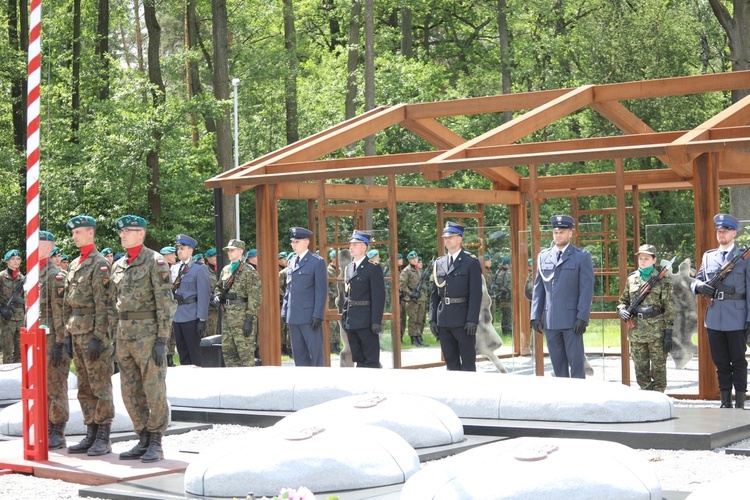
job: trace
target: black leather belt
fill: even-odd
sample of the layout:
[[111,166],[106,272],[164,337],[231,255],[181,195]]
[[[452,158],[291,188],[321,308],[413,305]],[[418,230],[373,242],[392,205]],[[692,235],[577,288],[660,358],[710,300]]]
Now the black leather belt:
[[227,299],[224,303],[225,306],[234,305],[243,305],[247,303],[247,300],[241,299]]
[[197,295],[184,299],[179,295],[175,295],[175,299],[176,299],[178,305],[182,305],[189,304],[196,302],[197,302]]
[[636,314],[636,318],[640,320],[653,318],[662,314],[662,310],[659,309],[659,308],[655,308],[650,311],[642,312],[637,312]]
[[355,301],[349,300],[348,304],[351,306],[367,306],[371,305],[371,301]]
[[156,311],[121,311],[118,315],[120,320],[134,320],[155,319],[157,318]]
[[718,291],[715,296],[713,300],[743,300],[747,297],[745,293],[729,293]]
[[73,315],[79,315],[77,316],[88,314],[93,314],[95,311],[95,307],[86,307],[80,308],[76,307],[72,307],[71,310]]
[[447,305],[462,303],[464,303],[468,301],[468,297],[459,297],[455,298],[449,297],[443,297],[443,302]]

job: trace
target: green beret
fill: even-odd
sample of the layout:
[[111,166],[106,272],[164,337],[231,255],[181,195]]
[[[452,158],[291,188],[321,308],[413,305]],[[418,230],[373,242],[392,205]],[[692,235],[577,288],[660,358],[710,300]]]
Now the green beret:
[[160,252],[163,255],[174,254],[177,252],[176,251],[175,247],[171,246],[166,246],[161,249]]
[[410,260],[414,258],[418,257],[418,255],[416,251],[412,251],[407,254],[407,259]]
[[199,253],[193,256],[193,261],[196,262],[199,260],[204,258],[204,257],[202,253]]
[[61,250],[57,247],[56,246],[51,250],[50,257],[52,257],[61,254]]
[[335,250],[331,250],[329,253],[329,258],[333,258],[336,257],[336,252]]
[[16,249],[12,249],[7,252],[4,257],[4,260],[7,261],[11,258],[15,256],[21,257],[20,251]]
[[491,255],[489,253],[485,253],[484,258],[486,260],[491,260]]
[[285,252],[280,252],[278,255],[278,259],[283,259],[287,258],[287,253]]
[[62,254],[61,257],[61,261],[69,261],[69,256],[66,254]]
[[247,258],[257,257],[258,251],[257,253],[257,249],[253,248],[255,249],[250,249],[247,253]]
[[55,242],[56,240],[55,236],[51,233],[47,231],[40,230],[39,233],[39,240],[42,241],[48,241]]
[[397,256],[398,259],[402,259],[403,257],[402,253],[398,253]]
[[218,251],[214,248],[211,248],[205,252],[205,257],[207,258],[211,257],[216,256],[217,252]]
[[70,219],[67,223],[68,229],[72,231],[73,229],[83,227],[89,227],[96,228],[96,220],[89,216],[83,215],[79,215]]
[[141,217],[133,215],[126,215],[119,218],[116,222],[116,228],[119,230],[127,227],[140,228],[144,229],[147,227],[147,223],[145,219]]
[[379,251],[375,249],[368,251],[366,255],[369,258],[367,259],[371,259],[379,255]]
[[104,248],[101,252],[102,255],[105,256],[112,254],[113,254],[113,250],[111,248],[107,247],[108,248]]

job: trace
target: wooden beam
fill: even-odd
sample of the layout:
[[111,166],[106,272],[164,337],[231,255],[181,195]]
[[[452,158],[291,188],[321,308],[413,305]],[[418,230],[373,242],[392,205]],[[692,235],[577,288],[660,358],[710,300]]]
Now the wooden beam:
[[[624,168],[622,159],[616,159],[615,164],[616,210],[618,262],[618,274],[620,289],[623,290],[628,278],[627,262],[628,258],[627,245],[627,222],[625,198],[625,181]],[[627,323],[617,321],[620,325],[621,341],[621,383],[628,386],[630,385],[630,365],[629,361],[628,328]]]
[[597,85],[594,91],[596,102],[613,101],[621,101],[682,95],[697,94],[750,88],[750,70],[713,74],[699,75],[680,77]]
[[[398,186],[396,190],[396,201],[400,203],[471,203],[514,205],[520,203],[520,191],[510,191],[434,188]],[[337,184],[330,183],[326,185],[326,200],[343,200],[380,201],[387,200],[387,186],[369,185]],[[317,197],[317,189],[315,184],[305,183],[285,183],[277,186],[276,195],[278,199],[308,199]]]
[[437,148],[442,149],[449,149],[466,142],[466,139],[457,134],[449,128],[443,125],[435,119],[419,119],[413,120],[408,118],[399,123],[405,128]]
[[[729,127],[750,124],[750,95],[749,95],[704,122],[700,125],[674,141],[670,145],[667,149],[667,154],[673,164],[680,164],[681,168],[672,167],[679,173],[683,170],[688,173],[690,167],[690,162],[701,153],[699,152],[689,152],[687,146],[688,144],[699,141],[709,139],[710,129],[717,127]],[[748,83],[750,87],[750,79]]]
[[261,294],[263,298],[258,315],[258,342],[261,358],[264,366],[281,366],[281,348],[279,330],[280,325],[279,321],[280,313],[277,256],[279,252],[278,245],[278,211],[275,193],[275,185],[258,186],[255,191],[256,201],[256,235],[264,234],[262,238],[256,238],[258,248],[259,270],[261,282]]
[[407,108],[407,118],[413,120],[428,118],[434,118],[454,116],[461,116],[490,113],[498,113],[506,111],[514,111],[535,108],[561,96],[574,89],[567,88],[523,93],[518,93],[432,102],[428,102],[409,104]]
[[750,152],[744,151],[723,151],[719,153],[718,160],[718,167],[721,172],[732,172],[750,174]]
[[[510,121],[500,126],[462,144],[426,162],[422,170],[426,180],[439,180],[442,176],[439,164],[447,160],[457,158],[465,158],[467,148],[488,145],[508,144],[520,139],[591,103],[593,99],[593,88],[590,84],[577,88]],[[514,171],[510,171],[508,180],[513,181],[513,185],[517,186],[521,176]]]

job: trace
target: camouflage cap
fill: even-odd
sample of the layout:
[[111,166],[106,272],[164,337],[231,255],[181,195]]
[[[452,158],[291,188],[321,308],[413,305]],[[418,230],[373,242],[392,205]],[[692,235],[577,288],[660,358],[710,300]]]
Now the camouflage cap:
[[39,240],[42,241],[48,241],[55,242],[56,240],[55,236],[51,233],[47,231],[40,230],[39,233]]
[[206,258],[208,258],[216,256],[217,252],[216,248],[210,248],[204,254]]
[[12,249],[7,252],[4,257],[4,260],[7,261],[13,257],[16,256],[21,257],[20,251],[16,249]]
[[640,246],[638,250],[635,254],[636,256],[642,253],[647,254],[649,254],[655,257],[656,257],[657,248],[653,245],[647,244],[645,244]]
[[240,249],[244,251],[245,249],[245,245],[244,241],[237,239],[230,239],[228,244],[222,249],[224,250],[235,249]]
[[72,231],[73,229],[83,227],[89,227],[96,228],[96,220],[89,216],[83,215],[79,215],[70,219],[67,223],[68,229]]
[[116,229],[120,230],[126,227],[139,228],[145,229],[147,227],[147,223],[145,219],[141,217],[133,215],[125,215],[116,220]]

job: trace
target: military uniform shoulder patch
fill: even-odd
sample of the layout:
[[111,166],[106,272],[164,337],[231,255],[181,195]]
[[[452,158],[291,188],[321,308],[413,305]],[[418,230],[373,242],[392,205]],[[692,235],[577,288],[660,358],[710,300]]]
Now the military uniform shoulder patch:
[[162,272],[161,274],[163,282],[169,284],[171,283],[171,279],[170,274],[169,272]]
[[165,261],[162,259],[157,259],[157,261],[156,261],[158,265],[163,266],[161,265],[165,265]]

